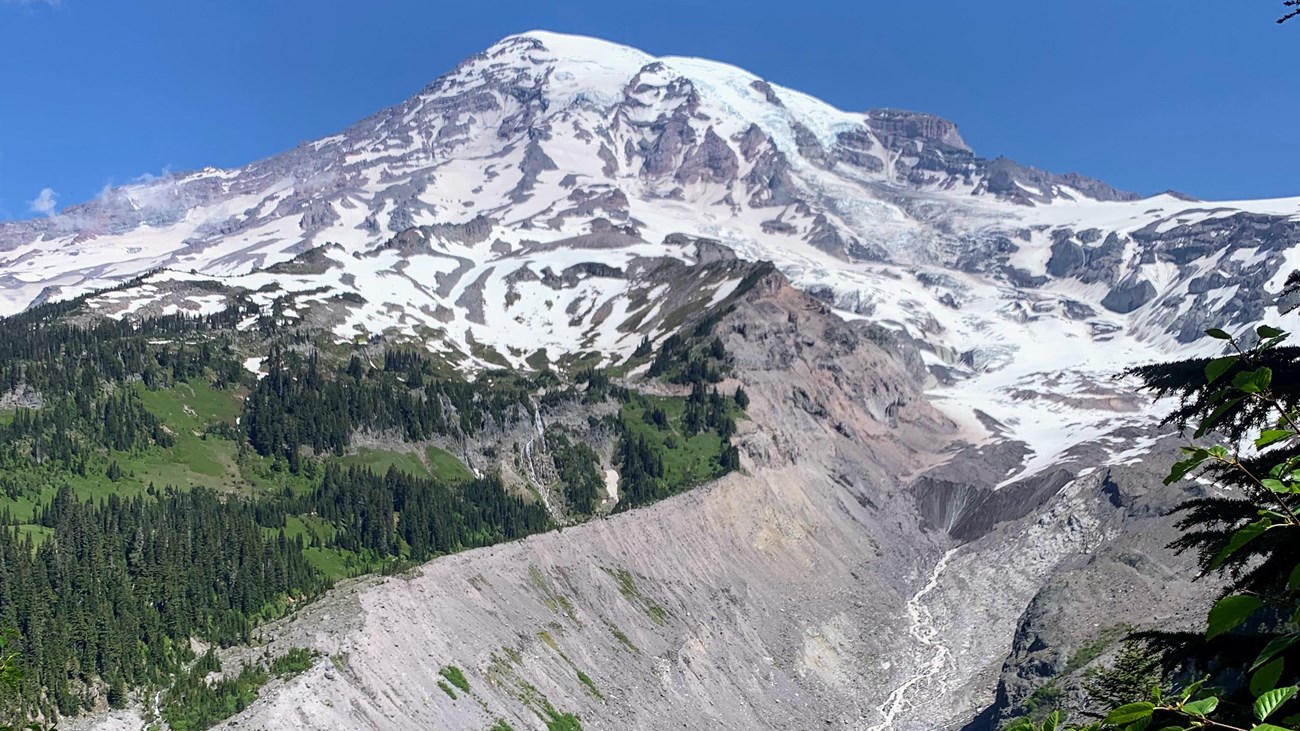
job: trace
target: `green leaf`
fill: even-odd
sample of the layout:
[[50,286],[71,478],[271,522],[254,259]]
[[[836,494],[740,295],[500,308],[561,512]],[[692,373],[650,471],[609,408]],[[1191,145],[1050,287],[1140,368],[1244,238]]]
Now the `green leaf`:
[[1180,700],[1185,701],[1190,698],[1199,691],[1202,686],[1207,682],[1208,678],[1204,678],[1194,682],[1183,689],[1179,696]]
[[1208,459],[1211,456],[1207,450],[1197,449],[1188,459],[1175,463],[1171,469],[1170,474],[1164,479],[1164,484],[1168,485],[1181,480],[1189,473],[1195,469]]
[[1292,731],[1294,730],[1266,723],[1262,723],[1252,727],[1251,731]]
[[1253,671],[1276,657],[1287,649],[1293,644],[1300,639],[1300,634],[1294,632],[1274,638],[1263,650],[1249,669]]
[[1271,384],[1273,374],[1271,368],[1267,367],[1261,367],[1255,371],[1255,381],[1259,386],[1261,391],[1266,390]]
[[1173,465],[1169,474],[1163,481],[1165,486],[1181,480],[1189,473],[1206,460],[1203,459],[1188,460],[1180,461]]
[[1257,719],[1264,722],[1274,711],[1296,695],[1298,689],[1296,685],[1270,690],[1257,698],[1254,704],[1254,712]]
[[1273,689],[1276,685],[1284,668],[1285,663],[1283,658],[1277,658],[1262,667],[1251,676],[1250,683],[1250,690],[1253,695],[1258,697]]
[[1239,373],[1235,376],[1232,383],[1233,387],[1243,392],[1250,394],[1260,393],[1267,389],[1271,382],[1273,372],[1267,367],[1262,367],[1252,371],[1247,371]]
[[1238,360],[1238,356],[1227,356],[1211,360],[1207,365],[1205,369],[1205,375],[1207,380],[1207,384],[1212,384],[1232,367]]
[[1266,478],[1260,481],[1263,486],[1273,492],[1284,494],[1289,494],[1293,491],[1291,487],[1279,480],[1270,478]]
[[1300,457],[1293,456],[1281,463],[1276,465],[1270,469],[1268,476],[1279,479],[1284,479],[1291,473],[1300,462]]
[[1060,720],[1060,714],[1059,710],[1055,710],[1050,714],[1048,715],[1041,728],[1041,731],[1056,731],[1058,725]]
[[1151,716],[1155,708],[1154,704],[1144,701],[1125,705],[1115,709],[1105,718],[1105,724],[1123,725],[1134,722]]
[[1194,438],[1199,438],[1222,419],[1225,414],[1242,401],[1245,397],[1237,397],[1224,402],[1214,409],[1215,410],[1201,422],[1194,434]]
[[1205,331],[1206,335],[1210,336],[1210,337],[1222,340],[1230,340],[1233,338],[1225,331],[1218,328],[1213,328]]
[[1204,717],[1211,713],[1217,708],[1219,701],[1217,697],[1211,696],[1199,700],[1188,703],[1182,706],[1181,710],[1185,713],[1199,717]]
[[1261,519],[1242,528],[1233,533],[1228,545],[1221,551],[1209,565],[1209,570],[1214,570],[1220,567],[1226,560],[1251,541],[1256,538],[1271,527],[1273,523],[1267,519]]
[[1124,731],[1144,731],[1152,723],[1152,717],[1147,717],[1124,727]]
[[1260,436],[1255,441],[1256,448],[1262,448],[1296,435],[1294,431],[1287,429],[1269,429],[1262,431]]
[[1267,325],[1261,325],[1257,327],[1256,334],[1262,339],[1267,339],[1281,336],[1287,333],[1283,330]]
[[1212,639],[1229,631],[1241,625],[1256,610],[1262,605],[1262,601],[1257,597],[1245,595],[1230,595],[1219,600],[1209,612],[1208,627],[1206,634],[1206,639]]
[[1300,564],[1297,564],[1290,574],[1288,582],[1288,589],[1294,591],[1300,588]]

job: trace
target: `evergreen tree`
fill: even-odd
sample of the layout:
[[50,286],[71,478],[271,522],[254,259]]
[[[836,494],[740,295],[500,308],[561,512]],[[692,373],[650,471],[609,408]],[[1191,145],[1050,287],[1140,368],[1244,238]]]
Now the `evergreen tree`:
[[571,512],[583,515],[589,515],[593,512],[603,490],[604,484],[602,476],[598,468],[600,463],[598,455],[590,446],[582,442],[572,442],[562,434],[555,434],[549,440],[552,444],[552,459],[563,488],[566,502]]
[[1089,671],[1082,684],[1091,706],[1104,711],[1097,716],[1104,716],[1109,710],[1133,703],[1144,701],[1150,696],[1153,688],[1164,687],[1167,680],[1159,659],[1144,640],[1130,639],[1125,641],[1114,662],[1109,666]]

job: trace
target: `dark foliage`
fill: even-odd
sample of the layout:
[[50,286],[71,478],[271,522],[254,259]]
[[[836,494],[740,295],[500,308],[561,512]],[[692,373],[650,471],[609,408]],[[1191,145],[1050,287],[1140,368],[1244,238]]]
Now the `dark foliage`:
[[603,490],[604,485],[603,478],[598,468],[600,463],[598,454],[588,444],[581,442],[572,442],[562,434],[556,434],[548,438],[552,451],[552,460],[563,487],[566,502],[571,512],[583,515],[590,515],[594,510]]
[[98,504],[80,501],[66,488],[36,516],[40,524],[53,530],[53,536],[38,546],[12,530],[0,531],[0,624],[17,628],[24,672],[19,693],[25,712],[72,714],[86,709],[93,699],[87,688],[100,678],[112,688],[157,681],[188,658],[190,636],[221,644],[247,641],[253,623],[285,598],[313,596],[327,585],[304,559],[300,541],[265,532],[255,519],[256,510],[239,500],[223,501],[209,491],[170,492],[159,500],[110,498]]
[[489,427],[532,417],[531,395],[537,388],[537,383],[505,373],[486,373],[474,383],[435,377],[433,364],[420,354],[397,351],[386,352],[383,369],[363,369],[355,358],[339,378],[315,355],[305,356],[278,346],[271,349],[265,365],[269,373],[259,381],[247,400],[242,425],[249,441],[259,454],[285,459],[295,473],[301,466],[303,446],[318,454],[343,454],[356,431],[390,432],[407,441],[422,441],[438,435],[471,436]]

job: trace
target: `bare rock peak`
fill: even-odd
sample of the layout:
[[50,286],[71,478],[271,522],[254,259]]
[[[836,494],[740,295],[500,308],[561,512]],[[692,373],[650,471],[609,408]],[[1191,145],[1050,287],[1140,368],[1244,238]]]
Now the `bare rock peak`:
[[937,143],[951,148],[973,152],[961,136],[955,123],[933,114],[886,108],[878,108],[868,112],[867,118],[870,128],[884,138],[918,140],[930,143]]

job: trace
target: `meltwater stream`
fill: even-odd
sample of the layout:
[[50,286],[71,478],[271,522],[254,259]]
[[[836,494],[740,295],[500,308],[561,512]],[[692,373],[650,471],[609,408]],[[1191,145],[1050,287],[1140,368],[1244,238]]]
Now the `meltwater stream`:
[[937,641],[939,630],[935,625],[932,613],[923,600],[935,589],[950,560],[958,550],[954,548],[946,552],[935,565],[926,584],[911,597],[905,605],[909,620],[908,633],[921,645],[920,656],[930,652],[928,661],[922,661],[916,672],[891,692],[880,708],[883,718],[879,724],[869,727],[868,731],[882,731],[894,729],[894,722],[899,713],[910,704],[913,691],[940,673],[950,659],[951,653],[948,647]]

